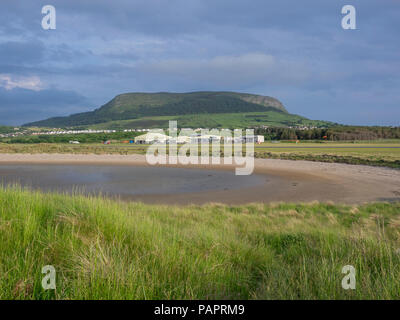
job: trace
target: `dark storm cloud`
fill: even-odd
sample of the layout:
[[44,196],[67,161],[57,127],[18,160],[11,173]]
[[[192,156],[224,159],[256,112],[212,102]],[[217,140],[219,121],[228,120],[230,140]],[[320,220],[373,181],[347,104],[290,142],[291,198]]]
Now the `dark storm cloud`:
[[53,116],[57,116],[77,112],[90,106],[84,97],[74,92],[54,89],[47,89],[40,91],[36,91],[20,88],[15,88],[12,90],[7,90],[0,87],[0,123],[11,125],[18,125],[32,121],[41,120],[46,117]]
[[[41,116],[46,117],[63,112],[67,115],[72,109],[86,110],[87,106],[99,106],[121,92],[146,91],[238,90],[275,96],[282,101],[290,111],[310,117],[347,123],[368,124],[399,124],[400,46],[398,39],[400,5],[398,1],[352,0],[351,4],[357,8],[357,30],[342,30],[341,25],[341,8],[349,1],[291,0],[270,1],[262,0],[241,1],[235,0],[153,0],[143,1],[121,0],[74,0],[31,1],[25,0],[2,0],[0,7],[0,77],[0,87],[8,87],[7,91],[32,90],[35,95],[49,88],[61,92],[73,92],[80,98],[87,97],[86,103],[66,103],[68,96],[59,96],[43,109],[37,104]],[[41,7],[50,3],[57,8],[57,30],[45,31],[41,28]],[[1,104],[3,120],[8,107],[12,111],[13,102],[9,101],[7,106]],[[64,105],[75,106],[64,110]]]

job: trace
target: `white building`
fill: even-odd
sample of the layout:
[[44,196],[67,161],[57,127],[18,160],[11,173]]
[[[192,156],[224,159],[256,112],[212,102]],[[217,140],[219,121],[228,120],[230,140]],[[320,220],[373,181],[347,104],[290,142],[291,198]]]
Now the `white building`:
[[138,144],[149,144],[157,142],[160,143],[166,143],[169,139],[170,141],[171,137],[161,133],[156,133],[151,132],[135,137],[135,143]]
[[190,143],[192,138],[193,137],[185,136],[178,136],[177,139],[177,143],[180,144]]

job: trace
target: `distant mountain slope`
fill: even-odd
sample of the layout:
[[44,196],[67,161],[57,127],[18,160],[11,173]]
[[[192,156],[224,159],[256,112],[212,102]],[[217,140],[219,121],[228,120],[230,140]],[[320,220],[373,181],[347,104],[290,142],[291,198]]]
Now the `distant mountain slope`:
[[193,92],[189,93],[129,93],[119,95],[103,106],[91,112],[80,113],[65,117],[57,117],[27,124],[24,126],[59,127],[91,125],[112,121],[119,120],[139,119],[144,117],[204,114],[225,113],[260,112],[273,111],[287,113],[283,105],[275,98],[264,96],[231,92]]
[[24,126],[47,127],[55,128],[76,127],[105,128],[116,129],[168,127],[168,120],[177,120],[180,127],[218,127],[239,128],[265,125],[272,126],[329,126],[330,122],[310,120],[306,118],[288,113],[282,103],[273,97],[232,92],[207,92],[173,93],[160,92],[162,93],[130,93],[118,95],[106,104],[91,112],[75,114],[65,117],[57,117],[26,124]]

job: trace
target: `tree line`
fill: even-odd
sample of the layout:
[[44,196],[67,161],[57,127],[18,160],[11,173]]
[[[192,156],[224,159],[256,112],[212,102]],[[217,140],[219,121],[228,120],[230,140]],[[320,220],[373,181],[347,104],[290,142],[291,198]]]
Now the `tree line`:
[[91,133],[73,134],[51,135],[22,136],[10,138],[4,138],[0,139],[0,142],[7,143],[26,143],[30,144],[35,143],[67,143],[73,140],[79,141],[81,143],[100,143],[109,140],[132,140],[141,133],[137,132],[117,132],[113,133]]
[[337,127],[305,129],[307,130],[292,128],[279,128],[275,127],[265,128],[257,128],[254,132],[258,135],[263,135],[266,140],[317,140],[340,141],[365,140],[390,139],[400,139],[400,127],[378,127],[356,126],[335,126]]

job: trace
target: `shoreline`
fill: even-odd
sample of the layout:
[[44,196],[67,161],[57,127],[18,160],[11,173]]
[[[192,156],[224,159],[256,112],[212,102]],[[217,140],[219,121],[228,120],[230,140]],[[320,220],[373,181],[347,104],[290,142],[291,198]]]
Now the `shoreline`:
[[[309,202],[316,201],[343,204],[360,204],[369,202],[392,201],[400,201],[400,171],[395,169],[358,165],[354,165],[297,160],[255,159],[254,174],[265,175],[266,181],[264,185],[233,190],[219,190],[179,194],[159,194],[127,196],[121,196],[121,200],[141,201],[145,203],[186,205],[191,204],[220,203],[236,205],[259,202],[263,203],[280,202]],[[63,164],[76,165],[113,165],[136,166],[148,166],[144,155],[104,155],[82,154],[0,154],[0,165],[15,164],[26,164],[59,165]],[[218,170],[235,170],[233,165],[167,165],[161,166]]]

